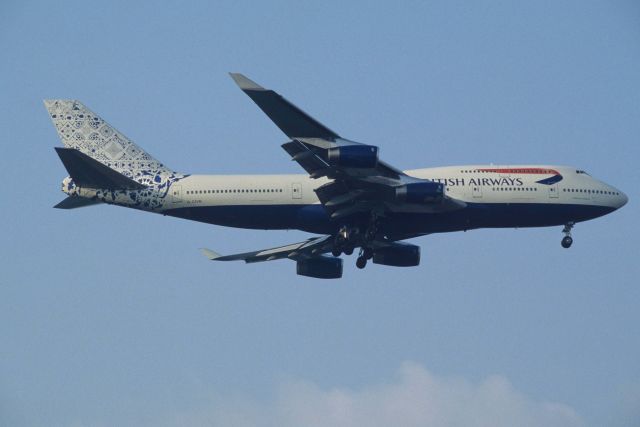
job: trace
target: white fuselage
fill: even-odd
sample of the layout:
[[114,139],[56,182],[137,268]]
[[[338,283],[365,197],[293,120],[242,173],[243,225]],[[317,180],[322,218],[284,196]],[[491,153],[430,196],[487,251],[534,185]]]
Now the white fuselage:
[[[445,184],[445,196],[460,203],[460,208],[439,211],[430,204],[389,203],[385,231],[396,240],[426,234],[484,228],[537,227],[575,223],[603,216],[623,206],[627,201],[626,195],[617,189],[575,168],[563,166],[529,165],[516,166],[470,165],[407,170],[405,174],[421,179],[427,179]],[[187,175],[158,190],[132,190],[114,191],[75,187],[64,181],[63,189],[66,193],[104,202],[207,223],[240,228],[265,229],[297,229],[320,234],[333,234],[341,223],[328,217],[314,190],[328,182],[327,178],[312,179],[305,175]]]
[[[409,175],[418,178],[433,180],[445,184],[447,196],[469,203],[506,203],[567,204],[604,206],[618,209],[626,203],[627,197],[619,190],[572,167],[537,165],[500,166],[488,165],[470,165],[419,169],[404,171]],[[285,205],[308,205],[320,203],[314,190],[328,181],[324,178],[312,179],[305,175],[191,175],[170,188],[170,203],[165,205],[165,209],[200,206]],[[513,170],[542,169],[554,170],[562,174],[562,180],[553,184],[541,184],[536,182],[547,175],[539,174],[514,173]],[[480,172],[488,169],[494,169],[502,172]]]

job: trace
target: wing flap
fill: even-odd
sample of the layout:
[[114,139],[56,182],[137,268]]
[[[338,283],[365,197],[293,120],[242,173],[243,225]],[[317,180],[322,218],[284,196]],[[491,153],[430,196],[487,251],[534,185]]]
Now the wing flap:
[[297,162],[305,171],[311,175],[323,170],[329,168],[328,163],[321,158],[314,150],[299,141],[295,140],[283,144],[282,147],[292,158],[292,160]]

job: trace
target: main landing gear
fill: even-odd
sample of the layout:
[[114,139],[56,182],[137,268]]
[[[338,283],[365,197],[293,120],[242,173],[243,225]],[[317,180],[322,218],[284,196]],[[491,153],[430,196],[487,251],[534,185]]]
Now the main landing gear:
[[339,229],[335,239],[332,251],[332,255],[336,257],[340,256],[343,253],[347,255],[351,255],[353,253],[359,233],[359,229],[355,227],[349,227],[345,225]]
[[379,232],[380,226],[380,220],[381,218],[378,212],[373,212],[369,221],[369,224],[364,233],[364,239],[363,244],[360,250],[359,255],[356,261],[356,267],[363,270],[366,266],[368,260],[373,258],[373,249],[367,246],[370,242],[374,241]]
[[358,257],[356,261],[356,267],[360,269],[364,269],[366,266],[368,260],[372,258],[373,258],[373,250],[369,248],[362,248]]
[[566,249],[570,248],[573,242],[573,240],[571,236],[571,229],[573,228],[574,224],[573,222],[568,222],[570,223],[565,224],[563,231],[562,231],[565,235],[561,241],[561,246]]
[[352,226],[342,225],[336,234],[332,251],[333,256],[338,257],[343,253],[347,255],[351,255],[356,247],[361,247],[356,262],[357,268],[362,269],[366,267],[368,260],[373,258],[373,249],[370,247],[372,242],[375,240],[380,228],[380,215],[374,212],[369,220]]

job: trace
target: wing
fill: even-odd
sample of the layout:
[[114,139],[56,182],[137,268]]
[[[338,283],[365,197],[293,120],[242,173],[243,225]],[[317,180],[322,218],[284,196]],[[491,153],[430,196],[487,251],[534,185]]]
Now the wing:
[[300,137],[313,137],[329,139],[339,138],[337,134],[315,120],[303,111],[285,99],[274,91],[263,88],[243,75],[238,73],[229,73],[239,87],[258,105],[285,134],[291,138]]
[[316,257],[331,251],[332,241],[331,236],[323,236],[314,238],[301,242],[274,248],[232,255],[223,256],[209,249],[201,249],[202,253],[211,260],[220,261],[230,261],[241,260],[250,263],[276,260],[279,259],[289,259],[298,260]]
[[444,194],[444,185],[431,181],[412,177],[378,159],[378,147],[359,143],[345,139],[319,122],[275,92],[264,88],[241,74],[231,72],[231,76],[238,85],[291,140],[282,145],[283,149],[314,178],[327,177],[331,181],[315,190],[318,197],[332,220],[339,220],[362,213],[391,211],[396,212],[408,211],[413,212],[443,212],[462,208],[466,203],[450,198]]

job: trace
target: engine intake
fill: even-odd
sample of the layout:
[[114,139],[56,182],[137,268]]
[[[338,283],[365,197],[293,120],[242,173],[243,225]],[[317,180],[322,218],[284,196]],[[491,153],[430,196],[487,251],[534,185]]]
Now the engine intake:
[[343,146],[330,148],[327,155],[329,163],[333,166],[337,166],[351,168],[376,168],[378,161],[378,147],[369,145],[347,145]]
[[402,243],[394,243],[389,246],[374,250],[372,263],[390,266],[405,267],[417,266],[420,262],[420,247],[414,245]]
[[417,204],[422,204],[437,201],[443,198],[444,194],[444,184],[440,183],[427,181],[428,182],[423,182],[411,183],[396,187],[395,197],[396,201]]
[[299,275],[316,278],[327,279],[341,278],[343,270],[343,261],[341,258],[321,256],[322,257],[311,258],[297,261],[297,274]]

